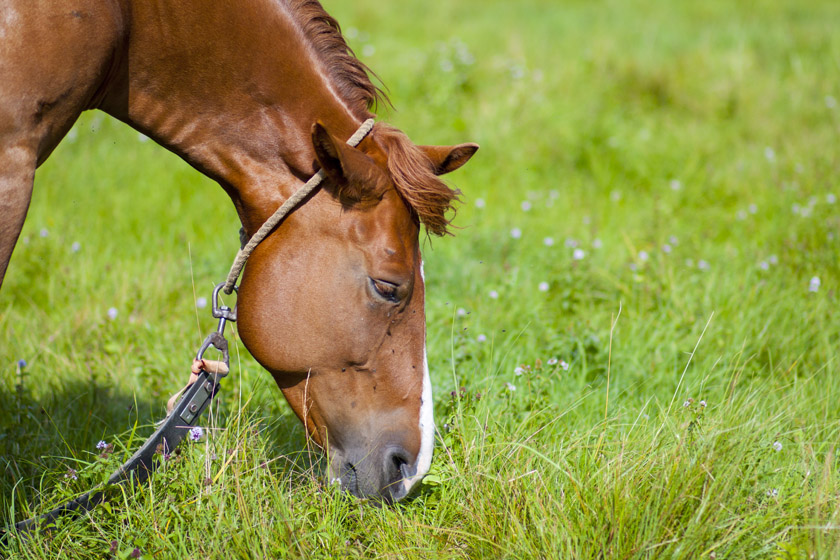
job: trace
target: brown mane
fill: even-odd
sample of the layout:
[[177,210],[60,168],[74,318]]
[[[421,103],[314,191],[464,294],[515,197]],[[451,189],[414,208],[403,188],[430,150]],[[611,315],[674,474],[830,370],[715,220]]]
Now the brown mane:
[[349,104],[353,110],[359,112],[356,116],[363,119],[369,116],[365,110],[370,110],[380,103],[390,104],[387,96],[381,89],[372,83],[370,76],[373,72],[357,58],[343,37],[338,22],[326,12],[317,0],[285,0],[289,13],[293,16],[332,80],[343,100]]
[[455,212],[454,203],[459,202],[460,191],[451,189],[436,176],[434,167],[428,156],[401,131],[391,126],[379,123],[373,129],[374,137],[383,147],[388,155],[388,168],[398,192],[430,233],[440,236],[451,234],[448,228],[452,218],[446,215]]
[[[342,36],[338,22],[326,12],[317,0],[286,0],[289,11],[295,18],[343,99],[357,114],[357,118],[366,119],[371,115],[366,111],[373,109],[378,103],[390,103],[385,93],[370,80],[371,70],[357,58]],[[446,215],[455,212],[454,203],[459,201],[459,191],[451,189],[435,175],[432,161],[399,129],[378,123],[372,132],[388,155],[388,168],[397,190],[419,221],[424,224],[428,232],[440,236],[450,233],[448,227],[452,221]]]

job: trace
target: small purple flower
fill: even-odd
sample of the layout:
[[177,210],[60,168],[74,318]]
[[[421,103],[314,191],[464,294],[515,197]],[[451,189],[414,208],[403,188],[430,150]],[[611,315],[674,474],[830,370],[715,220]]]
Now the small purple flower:
[[200,309],[206,308],[208,302],[206,297],[200,297],[196,299],[196,307]]
[[189,436],[192,441],[195,442],[199,441],[203,435],[203,429],[197,426],[190,429]]
[[507,390],[512,392],[515,391],[516,391],[516,386],[509,382],[506,382],[505,385]]
[[42,228],[40,231],[40,237],[44,238],[48,237],[49,233],[48,229],[46,228]]
[[107,315],[110,320],[114,320],[116,319],[118,315],[118,310],[114,307],[108,308]]
[[532,207],[531,203],[528,201],[523,201],[521,204],[521,209],[526,212],[530,210]]
[[65,479],[73,480],[77,480],[78,478],[77,472],[75,469],[69,468],[68,469],[64,476]]
[[564,370],[564,371],[568,371],[569,367],[570,367],[568,363],[563,360],[560,360],[559,364],[560,368]]
[[780,452],[782,450],[782,446],[781,442],[777,441],[773,443],[773,448],[776,452]]
[[104,440],[100,440],[96,445],[96,449],[101,451],[102,450],[106,449],[108,446],[108,445]]
[[558,359],[556,358],[551,358],[547,360],[547,364],[550,365],[555,365],[558,363]]
[[19,359],[17,363],[18,368],[22,369],[26,367],[27,366],[27,362],[23,359]]
[[482,334],[479,334],[476,339],[477,341],[477,342],[481,343],[486,342],[487,338],[486,335]]
[[520,376],[525,373],[526,370],[521,366],[517,366],[514,370],[514,374],[517,376]]
[[547,282],[541,282],[538,286],[539,291],[545,292],[549,290],[549,283]]
[[517,239],[521,238],[522,234],[522,232],[520,228],[513,228],[510,230],[510,234],[513,239]]
[[71,246],[71,252],[75,253],[79,251],[81,247],[80,243],[77,241],[75,242],[73,242]]
[[572,258],[575,260],[581,260],[585,258],[585,251],[582,249],[577,248],[573,252]]
[[552,246],[554,243],[554,239],[551,237],[545,237],[543,241],[544,245],[547,246]]
[[818,292],[821,284],[820,278],[816,276],[815,276],[813,277],[812,277],[809,283],[809,292],[813,293]]
[[485,200],[481,198],[479,198],[475,200],[474,204],[476,208],[484,208],[486,205]]

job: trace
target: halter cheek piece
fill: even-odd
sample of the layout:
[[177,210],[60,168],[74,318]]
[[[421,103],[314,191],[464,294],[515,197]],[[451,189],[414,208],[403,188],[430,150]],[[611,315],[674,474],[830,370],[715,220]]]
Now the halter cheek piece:
[[[237,314],[236,309],[219,303],[219,291],[230,294],[237,289],[236,283],[248,258],[256,246],[302,201],[319,186],[326,174],[320,170],[286,200],[242,247],[237,254],[226,281],[215,286],[212,297],[212,316],[219,320],[217,328],[206,337],[193,360],[189,383],[171,398],[167,406],[168,414],[155,431],[132,457],[110,476],[104,486],[85,493],[40,516],[21,521],[0,532],[0,545],[4,542],[8,534],[13,531],[24,533],[67,514],[79,514],[90,510],[106,499],[109,489],[116,485],[131,481],[141,483],[146,480],[160,462],[165,461],[196,423],[219,390],[221,379],[229,373],[229,347],[224,332],[227,322],[236,322]],[[374,124],[374,119],[365,120],[346,143],[353,147],[357,146],[371,130]],[[222,361],[206,360],[204,354],[211,346],[222,353]]]

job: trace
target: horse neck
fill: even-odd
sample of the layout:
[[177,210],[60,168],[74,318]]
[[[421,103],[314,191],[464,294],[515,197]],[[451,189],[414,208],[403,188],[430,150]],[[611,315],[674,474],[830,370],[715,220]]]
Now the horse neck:
[[248,234],[252,233],[295,188],[313,173],[314,152],[309,134],[313,123],[320,119],[334,134],[348,138],[367,115],[365,108],[351,108],[337,93],[327,73],[300,29],[281,1],[265,0],[237,3],[234,10],[228,2],[126,0],[130,16],[127,51],[100,107],[170,149],[200,171],[219,182],[228,191]]

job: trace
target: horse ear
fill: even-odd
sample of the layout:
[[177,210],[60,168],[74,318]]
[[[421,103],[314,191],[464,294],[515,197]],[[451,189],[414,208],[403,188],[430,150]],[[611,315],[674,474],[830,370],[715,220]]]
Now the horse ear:
[[345,202],[349,203],[360,202],[367,194],[374,198],[382,188],[383,175],[372,159],[359,150],[350,146],[336,138],[328,132],[321,122],[317,122],[313,125],[312,138],[316,159],[327,176],[337,188],[336,195]]
[[312,132],[312,139],[315,151],[316,158],[319,164],[329,178],[338,185],[342,186],[346,184],[347,180],[342,159],[341,146],[326,129],[322,123],[319,121],[313,125]]
[[435,168],[435,175],[441,175],[446,174],[459,168],[465,164],[476,152],[479,148],[479,145],[474,143],[466,143],[455,146],[419,146],[422,150],[432,162]]

